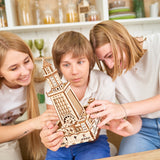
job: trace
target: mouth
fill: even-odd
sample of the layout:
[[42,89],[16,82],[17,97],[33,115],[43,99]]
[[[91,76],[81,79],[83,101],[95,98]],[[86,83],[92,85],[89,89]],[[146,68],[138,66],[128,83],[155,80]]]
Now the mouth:
[[81,78],[76,78],[71,80],[73,81],[71,82],[75,83],[80,82]]
[[26,76],[22,78],[19,79],[19,81],[24,82],[28,81],[30,79],[30,75],[29,75],[27,76]]

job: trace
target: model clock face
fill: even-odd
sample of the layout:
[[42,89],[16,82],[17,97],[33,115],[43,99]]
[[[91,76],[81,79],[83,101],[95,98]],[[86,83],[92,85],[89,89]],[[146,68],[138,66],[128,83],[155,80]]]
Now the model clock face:
[[74,124],[75,120],[73,116],[71,115],[69,115],[64,118],[64,123],[67,124]]

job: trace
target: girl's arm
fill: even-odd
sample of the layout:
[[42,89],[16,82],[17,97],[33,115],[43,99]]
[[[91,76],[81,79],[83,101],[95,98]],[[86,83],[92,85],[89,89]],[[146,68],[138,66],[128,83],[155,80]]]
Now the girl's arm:
[[15,125],[5,126],[0,126],[0,143],[6,142],[11,140],[18,139],[26,135],[35,130],[37,130],[42,129],[45,125],[47,121],[53,121],[57,120],[56,116],[53,116],[53,114],[56,114],[51,110],[46,110],[43,114],[39,116],[32,119],[30,119]]
[[145,100],[139,101],[123,104],[117,104],[107,101],[108,100],[104,101],[96,100],[89,105],[87,109],[87,113],[91,115],[92,118],[103,117],[105,116],[105,120],[101,125],[101,126],[108,123],[110,121],[114,119],[120,119],[125,117],[128,116],[142,115],[158,111],[160,110],[160,95],[158,95],[156,96]]
[[158,96],[155,96],[151,98],[145,100],[129,103],[123,104],[123,105],[125,108],[126,112],[128,116],[138,115],[142,115],[155,112],[160,110],[160,95],[156,95]]

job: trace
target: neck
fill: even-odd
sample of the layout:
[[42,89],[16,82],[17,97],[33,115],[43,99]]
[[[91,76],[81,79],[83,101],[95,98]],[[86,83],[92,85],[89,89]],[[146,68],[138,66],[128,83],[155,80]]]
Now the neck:
[[4,80],[3,83],[8,87],[12,89],[16,89],[22,87],[19,85],[13,85],[9,83],[7,82],[9,81]]
[[87,84],[81,87],[77,87],[71,86],[72,89],[80,101],[84,96],[87,88]]

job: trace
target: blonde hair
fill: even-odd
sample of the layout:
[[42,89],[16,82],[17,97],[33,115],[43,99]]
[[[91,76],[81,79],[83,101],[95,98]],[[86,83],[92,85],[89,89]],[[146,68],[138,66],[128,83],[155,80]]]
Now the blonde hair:
[[69,32],[64,32],[58,36],[53,45],[52,50],[52,55],[54,64],[60,75],[62,76],[62,74],[60,70],[60,62],[63,55],[68,53],[71,52],[73,57],[79,57],[85,55],[87,58],[89,62],[90,66],[90,70],[93,69],[93,68],[95,64],[95,55],[94,55],[92,47],[89,41],[85,36],[78,32],[72,31],[67,31]]
[[[12,33],[3,31],[0,31],[0,69],[2,65],[6,55],[8,51],[12,49],[13,50],[21,52],[28,54],[33,62],[34,63],[33,57],[31,52],[29,48],[23,40],[18,36]],[[38,100],[37,97],[35,90],[33,77],[34,71],[32,73],[32,77],[31,82],[27,87],[27,109],[28,119],[30,119],[39,116]],[[34,160],[39,160],[43,151],[43,150],[39,134],[39,131],[35,131],[27,135],[27,138],[28,152]],[[2,76],[0,79],[0,87],[1,87],[3,80]]]
[[[105,64],[103,61],[103,64],[107,73],[107,74],[111,76],[113,80],[115,80],[117,76],[121,75],[123,70],[118,66],[120,66],[120,62],[118,61],[117,56],[118,50],[120,50],[120,53],[123,60],[123,51],[128,61],[127,67],[126,70],[127,71],[133,67],[140,59],[144,54],[145,52],[142,47],[142,42],[144,41],[140,41],[134,37],[130,35],[125,27],[121,24],[117,22],[112,20],[107,20],[109,21],[104,21],[97,24],[90,30],[90,40],[92,47],[95,53],[96,48],[98,48],[108,43],[112,44],[111,45],[114,59],[114,67],[113,69],[109,69]],[[99,60],[97,60],[97,63],[100,69],[102,70],[103,67],[102,66]],[[122,61],[122,66],[124,65]]]

